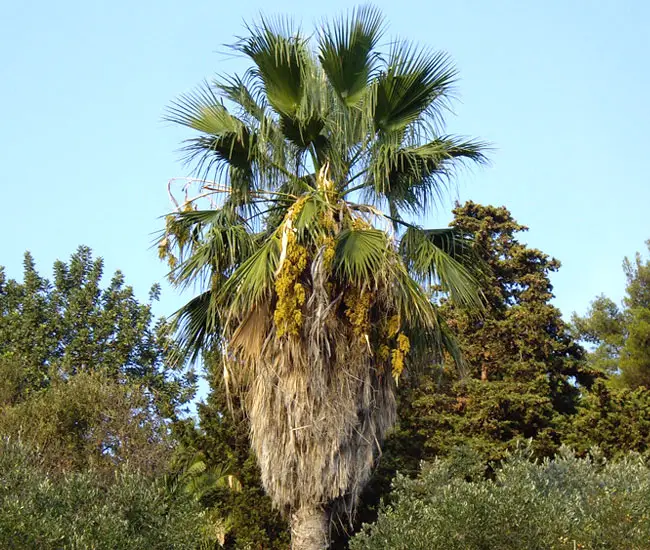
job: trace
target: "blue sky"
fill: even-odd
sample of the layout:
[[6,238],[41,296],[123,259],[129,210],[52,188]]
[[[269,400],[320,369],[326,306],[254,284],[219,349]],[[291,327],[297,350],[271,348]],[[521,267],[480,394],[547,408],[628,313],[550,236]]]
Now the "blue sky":
[[[20,277],[23,250],[31,250],[45,275],[55,259],[66,259],[79,244],[86,244],[105,259],[107,272],[120,268],[143,300],[151,283],[164,280],[165,269],[150,246],[153,232],[162,227],[160,217],[169,210],[165,184],[170,177],[187,175],[176,151],[187,133],[160,121],[164,109],[174,97],[219,72],[239,72],[244,62],[224,54],[224,48],[258,12],[292,14],[308,29],[324,16],[338,14],[351,5],[343,2],[234,2],[126,0],[61,1],[7,0],[0,9],[0,150],[2,213],[0,220],[0,262],[12,277]],[[495,144],[490,166],[462,173],[455,193],[431,225],[447,225],[452,199],[507,206],[530,230],[523,240],[563,261],[561,271],[553,277],[557,304],[567,317],[574,310],[584,313],[591,299],[603,292],[619,300],[624,290],[621,258],[643,248],[650,235],[649,210],[650,198],[646,161],[649,139],[650,40],[647,35],[650,2],[628,0],[421,2],[407,0],[376,2],[387,18],[390,36],[400,36],[450,53],[461,73],[456,116],[448,119],[449,132],[479,137]],[[158,313],[170,314],[184,300],[165,286]]]

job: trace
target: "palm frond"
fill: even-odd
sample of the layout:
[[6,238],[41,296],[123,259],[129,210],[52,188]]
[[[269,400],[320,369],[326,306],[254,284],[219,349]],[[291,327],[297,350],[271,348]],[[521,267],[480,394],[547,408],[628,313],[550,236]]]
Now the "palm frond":
[[415,122],[426,112],[431,116],[440,116],[440,112],[445,100],[452,91],[457,72],[446,53],[434,53],[424,49],[419,49],[407,42],[396,42],[389,53],[386,70],[376,79],[374,114],[376,129],[385,132],[403,132],[411,124]]
[[390,263],[390,278],[392,282],[392,299],[394,306],[403,322],[409,331],[420,330],[430,333],[435,338],[439,330],[438,318],[435,311],[435,307],[429,296],[418,282],[414,280],[403,262],[395,261]]
[[239,107],[241,111],[242,116],[248,115],[256,124],[260,124],[266,118],[268,104],[262,87],[252,74],[248,73],[242,78],[236,75],[232,76],[225,76],[214,82],[214,87],[219,90],[223,97]]
[[218,291],[218,299],[229,316],[236,319],[247,313],[264,298],[269,298],[274,288],[275,275],[280,257],[280,239],[274,234],[259,244],[256,251],[236,269],[232,273]]
[[187,140],[184,148],[186,163],[195,163],[195,169],[200,177],[207,177],[207,173],[214,170],[216,180],[224,170],[229,177],[231,185],[237,190],[244,201],[249,196],[253,181],[253,161],[257,136],[254,130],[246,126],[241,120],[230,113],[210,85],[205,83],[191,93],[183,95],[170,106],[165,117],[168,121],[183,125],[198,131],[201,135]]
[[465,376],[467,366],[462,352],[454,335],[436,307],[434,313],[436,317],[436,329],[424,329],[420,326],[410,327],[409,336],[411,345],[408,365],[411,372],[422,371],[436,365],[442,364],[445,354],[449,355],[454,363],[461,377]]
[[394,139],[379,140],[376,145],[368,175],[366,193],[372,200],[373,196],[386,199],[390,208],[394,208],[396,213],[403,212],[422,215],[427,213],[430,204],[433,199],[441,200],[455,170],[458,165],[467,161],[479,163],[485,162],[484,151],[486,147],[485,143],[474,141],[465,141],[452,136],[442,136],[423,145],[407,147],[399,146]]
[[232,48],[249,57],[255,64],[254,74],[258,76],[263,83],[268,102],[280,115],[291,116],[295,115],[302,101],[304,94],[307,52],[306,47],[306,41],[294,28],[291,21],[279,19],[275,21],[262,19],[259,23],[248,28],[249,34],[238,41]]
[[262,19],[260,23],[249,28],[249,36],[241,39],[232,47],[250,58],[256,66],[248,72],[262,83],[268,104],[278,113],[280,130],[285,138],[303,150],[315,143],[327,139],[320,134],[324,126],[323,110],[327,103],[323,83],[320,72],[309,50],[308,43],[293,26],[289,20],[278,20],[274,21]]
[[478,263],[476,256],[472,253],[471,244],[466,237],[453,228],[434,230],[426,230],[410,227],[405,231],[400,243],[400,252],[409,270],[422,285],[433,285],[439,287],[443,292],[448,293],[453,301],[460,305],[474,309],[479,309],[483,306],[482,294],[475,274]]
[[192,245],[190,252],[173,271],[173,279],[183,289],[187,284],[198,282],[204,284],[216,273],[224,275],[230,272],[253,254],[256,248],[255,236],[251,232],[245,220],[229,209],[219,209],[203,211],[189,211],[176,214],[177,222],[189,231],[195,231],[197,236]]
[[377,54],[373,52],[382,34],[383,18],[380,12],[372,6],[364,6],[354,11],[349,15],[324,26],[319,41],[319,60],[331,86],[343,103],[349,107],[357,105],[367,92],[369,81],[374,69],[377,58]]
[[218,338],[221,333],[220,322],[214,308],[213,295],[212,291],[208,290],[192,299],[172,315],[172,325],[176,334],[176,341],[178,345],[174,350],[172,361],[180,363],[187,361],[195,361],[203,350],[210,348]]
[[376,229],[346,229],[339,234],[337,239],[334,263],[335,270],[346,280],[350,282],[358,288],[369,286],[374,286],[379,275],[385,271],[386,258],[389,245],[386,232]]

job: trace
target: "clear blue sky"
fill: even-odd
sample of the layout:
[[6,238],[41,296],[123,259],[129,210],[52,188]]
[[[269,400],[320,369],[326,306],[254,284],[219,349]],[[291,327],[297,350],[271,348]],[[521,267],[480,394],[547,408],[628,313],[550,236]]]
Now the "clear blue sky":
[[[31,250],[44,274],[56,258],[65,259],[82,242],[105,258],[107,270],[121,269],[144,300],[150,284],[164,279],[165,269],[150,246],[152,232],[162,227],[159,217],[169,209],[165,183],[170,177],[187,175],[175,152],[186,133],[161,122],[163,109],[173,98],[215,73],[239,71],[243,61],[224,56],[222,45],[243,32],[242,23],[260,12],[293,14],[308,29],[323,16],[339,13],[349,5],[341,1],[309,2],[115,0],[69,1],[5,0],[0,11],[0,163],[1,169],[0,262],[11,276],[19,277],[24,249]],[[377,1],[388,19],[389,32],[449,52],[460,70],[458,116],[448,119],[451,132],[479,137],[496,144],[491,166],[463,174],[454,198],[507,206],[530,230],[524,240],[563,261],[561,270],[554,278],[556,302],[567,317],[573,310],[584,312],[592,298],[603,292],[619,300],[623,292],[622,257],[642,249],[650,234],[650,189],[646,158],[650,143],[650,37],[650,3],[643,0],[458,1],[450,2]],[[169,314],[182,302],[174,291],[165,287],[158,313]],[[430,224],[447,225],[451,201]]]

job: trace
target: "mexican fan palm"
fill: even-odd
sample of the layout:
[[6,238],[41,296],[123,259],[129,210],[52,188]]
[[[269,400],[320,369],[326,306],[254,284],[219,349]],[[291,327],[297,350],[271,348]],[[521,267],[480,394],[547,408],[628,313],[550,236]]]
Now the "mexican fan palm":
[[427,230],[413,223],[437,203],[460,163],[483,161],[482,144],[443,134],[442,116],[454,87],[455,71],[446,55],[392,40],[384,50],[377,49],[384,29],[380,14],[372,8],[363,8],[319,28],[315,38],[307,38],[285,21],[261,21],[232,47],[250,61],[250,68],[241,76],[222,77],[175,101],[167,118],[197,131],[186,143],[187,160],[194,162],[200,187],[196,197],[189,196],[169,217],[159,252],[170,262],[173,282],[182,287],[198,282],[202,292],[177,313],[179,342],[189,357],[210,348],[222,354],[228,384],[241,393],[250,422],[252,443],[266,491],[276,505],[291,517],[293,548],[326,548],[328,521],[334,507],[352,508],[369,476],[385,433],[395,421],[395,387],[408,364],[434,360],[453,346],[437,314],[432,288],[469,307],[479,307],[467,237],[451,229]]

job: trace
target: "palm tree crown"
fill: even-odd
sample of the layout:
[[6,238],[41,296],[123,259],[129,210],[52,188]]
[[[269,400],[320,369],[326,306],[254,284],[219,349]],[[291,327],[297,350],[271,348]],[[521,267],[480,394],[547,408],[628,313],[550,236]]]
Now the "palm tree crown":
[[314,40],[304,36],[288,22],[263,20],[231,47],[251,60],[251,68],[242,76],[223,77],[174,102],[167,117],[198,132],[186,144],[187,159],[195,164],[201,182],[200,197],[210,196],[211,206],[200,210],[191,198],[168,217],[166,231],[160,242],[161,256],[170,261],[172,280],[181,287],[199,281],[204,290],[177,313],[180,346],[188,356],[214,347],[221,349],[227,377],[244,393],[253,443],[266,489],[277,505],[290,513],[312,505],[326,509],[334,500],[353,504],[367,479],[380,442],[394,421],[394,388],[406,365],[436,356],[445,348],[455,353],[428,289],[433,287],[468,307],[480,307],[469,237],[448,229],[426,230],[407,220],[423,218],[439,200],[459,163],[484,161],[483,144],[444,134],[442,116],[452,94],[456,73],[447,56],[393,40],[385,52],[377,49],[385,27],[378,11],[366,6],[332,22],[323,24]]

